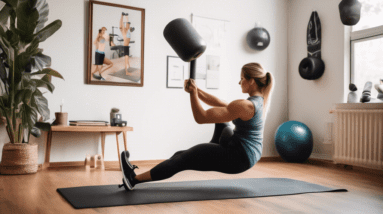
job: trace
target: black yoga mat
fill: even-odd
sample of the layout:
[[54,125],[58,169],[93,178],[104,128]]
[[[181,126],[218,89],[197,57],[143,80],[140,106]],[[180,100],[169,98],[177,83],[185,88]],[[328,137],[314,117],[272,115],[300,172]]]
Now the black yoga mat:
[[260,197],[288,195],[321,192],[347,192],[347,189],[336,189],[323,186],[302,181],[283,178],[246,178],[248,179],[191,181],[179,182],[145,183],[139,184],[131,191],[127,191],[123,188],[118,188],[117,184],[113,185],[93,186],[66,188],[60,188],[56,190],[75,208],[90,208],[144,204],[174,202],[211,200]]

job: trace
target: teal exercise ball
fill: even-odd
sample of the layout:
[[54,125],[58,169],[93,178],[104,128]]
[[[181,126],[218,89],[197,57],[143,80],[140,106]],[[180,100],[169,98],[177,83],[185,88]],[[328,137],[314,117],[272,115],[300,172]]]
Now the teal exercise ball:
[[290,162],[297,163],[301,163],[307,160],[310,156],[312,152],[313,148],[313,136],[311,130],[303,123],[296,121],[287,121],[279,126],[275,134],[275,143],[276,149],[279,154],[285,161]]

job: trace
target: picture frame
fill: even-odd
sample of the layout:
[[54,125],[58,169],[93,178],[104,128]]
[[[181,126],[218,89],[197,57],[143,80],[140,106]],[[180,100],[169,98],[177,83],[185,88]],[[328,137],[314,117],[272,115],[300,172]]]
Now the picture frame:
[[184,86],[184,80],[189,77],[188,76],[188,63],[184,62],[183,60],[176,56],[167,56],[167,88],[183,88]]
[[90,0],[89,5],[88,34],[88,48],[86,80],[87,84],[104,85],[129,86],[143,87],[144,83],[144,48],[145,26],[145,9],[130,6]]

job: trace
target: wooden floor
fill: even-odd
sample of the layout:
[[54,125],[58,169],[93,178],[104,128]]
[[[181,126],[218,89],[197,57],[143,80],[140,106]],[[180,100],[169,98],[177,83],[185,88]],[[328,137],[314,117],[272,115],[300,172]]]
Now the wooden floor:
[[[84,167],[61,168],[48,169],[32,175],[4,176],[0,174],[0,213],[4,214],[33,213],[106,213],[110,214],[115,213],[218,213],[324,213],[364,213],[383,213],[383,179],[382,174],[375,174],[346,169],[342,167],[328,167],[309,164],[295,164],[280,162],[259,162],[251,169],[244,173],[236,175],[230,175],[213,172],[206,172],[188,171],[182,172],[167,180],[161,182],[196,180],[218,179],[253,178],[273,177],[288,178],[305,181],[336,188],[345,188],[349,192],[327,193],[315,193],[285,196],[239,199],[183,202],[128,206],[76,210],[63,198],[56,192],[57,188],[95,185],[120,184],[122,176],[121,171],[113,170],[102,171],[93,169],[86,171]],[[141,166],[136,173],[140,173],[150,169],[153,165]]]

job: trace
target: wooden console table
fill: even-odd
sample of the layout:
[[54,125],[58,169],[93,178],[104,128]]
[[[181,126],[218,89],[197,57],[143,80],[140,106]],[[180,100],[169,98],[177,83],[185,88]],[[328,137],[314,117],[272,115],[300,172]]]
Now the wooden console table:
[[122,131],[123,135],[124,143],[125,150],[127,150],[126,137],[126,132],[129,131],[133,131],[133,127],[129,127],[127,126],[123,127],[111,126],[51,126],[51,128],[48,134],[45,147],[45,160],[43,165],[43,169],[45,169],[49,167],[52,137],[53,132],[96,132],[101,133],[102,151],[102,155],[104,159],[105,139],[105,134],[108,133],[116,133],[117,149],[119,160],[120,162],[120,152],[118,140],[118,136]]

